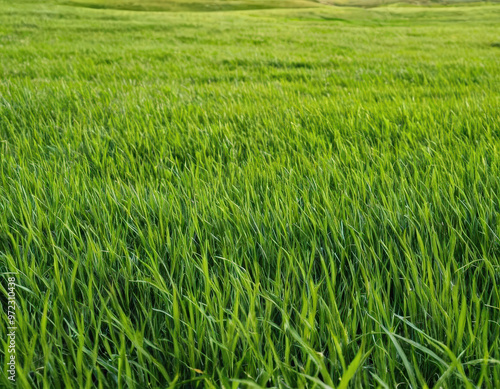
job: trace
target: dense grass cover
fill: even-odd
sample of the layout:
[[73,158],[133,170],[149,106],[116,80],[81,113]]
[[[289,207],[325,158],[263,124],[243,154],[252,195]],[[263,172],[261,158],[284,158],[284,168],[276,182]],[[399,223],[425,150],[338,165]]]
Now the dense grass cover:
[[[7,272],[17,273],[17,386],[21,388],[235,388],[500,387],[500,116],[500,6],[490,5],[433,8],[401,7],[366,9],[319,7],[308,9],[213,13],[140,13],[80,8],[43,3],[0,2],[0,263],[2,299],[7,295]],[[6,387],[7,320],[1,315],[0,387]]]

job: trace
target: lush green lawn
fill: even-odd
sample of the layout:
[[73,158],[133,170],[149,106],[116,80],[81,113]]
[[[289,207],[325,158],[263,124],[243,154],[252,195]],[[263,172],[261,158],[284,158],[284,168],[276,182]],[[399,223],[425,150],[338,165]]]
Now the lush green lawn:
[[[21,388],[231,388],[276,387],[281,388],[378,387],[495,388],[500,384],[500,6],[491,4],[431,8],[398,6],[364,9],[327,7],[202,13],[156,13],[93,9],[39,2],[0,1],[0,263],[2,303],[6,302],[9,271],[16,274],[16,320],[17,385]],[[5,303],[0,323],[0,387],[8,387]]]

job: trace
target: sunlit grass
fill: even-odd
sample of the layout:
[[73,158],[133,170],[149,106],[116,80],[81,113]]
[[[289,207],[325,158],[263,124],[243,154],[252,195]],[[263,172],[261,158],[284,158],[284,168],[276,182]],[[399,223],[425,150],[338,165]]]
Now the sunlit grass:
[[[1,2],[0,23],[0,272],[17,272],[18,388],[250,387],[308,388],[345,387],[477,387],[494,388],[500,386],[500,224],[500,136],[499,5],[436,8],[386,7],[373,10],[323,7],[315,9],[212,13],[141,13],[28,3]],[[7,338],[1,336],[3,366]],[[2,371],[0,385],[10,385]],[[6,275],[0,284],[5,294]],[[7,325],[2,315],[2,335]]]

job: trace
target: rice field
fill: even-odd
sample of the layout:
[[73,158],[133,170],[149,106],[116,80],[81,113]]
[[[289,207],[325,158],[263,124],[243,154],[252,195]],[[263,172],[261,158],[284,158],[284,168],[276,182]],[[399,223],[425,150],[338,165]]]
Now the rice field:
[[[236,2],[84,0],[77,2],[0,0],[0,285],[2,308],[0,323],[0,387],[63,389],[74,388],[500,388],[500,4],[491,3],[433,5],[397,4],[369,8],[331,5],[308,1]],[[15,383],[8,372],[12,354],[10,328],[15,326]],[[8,315],[9,299],[15,293],[15,316]]]

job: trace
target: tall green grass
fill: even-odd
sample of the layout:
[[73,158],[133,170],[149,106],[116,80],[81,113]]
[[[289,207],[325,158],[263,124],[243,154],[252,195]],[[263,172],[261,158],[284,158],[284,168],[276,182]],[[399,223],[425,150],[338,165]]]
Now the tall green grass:
[[[17,272],[17,386],[23,388],[235,388],[498,387],[500,383],[500,202],[500,74],[499,70],[500,6],[433,8],[390,7],[371,10],[325,8],[250,12],[165,14],[94,10],[40,3],[1,3],[0,23],[0,273]],[[6,387],[6,317],[1,317],[0,386]],[[8,276],[4,273],[0,286],[4,300]]]

